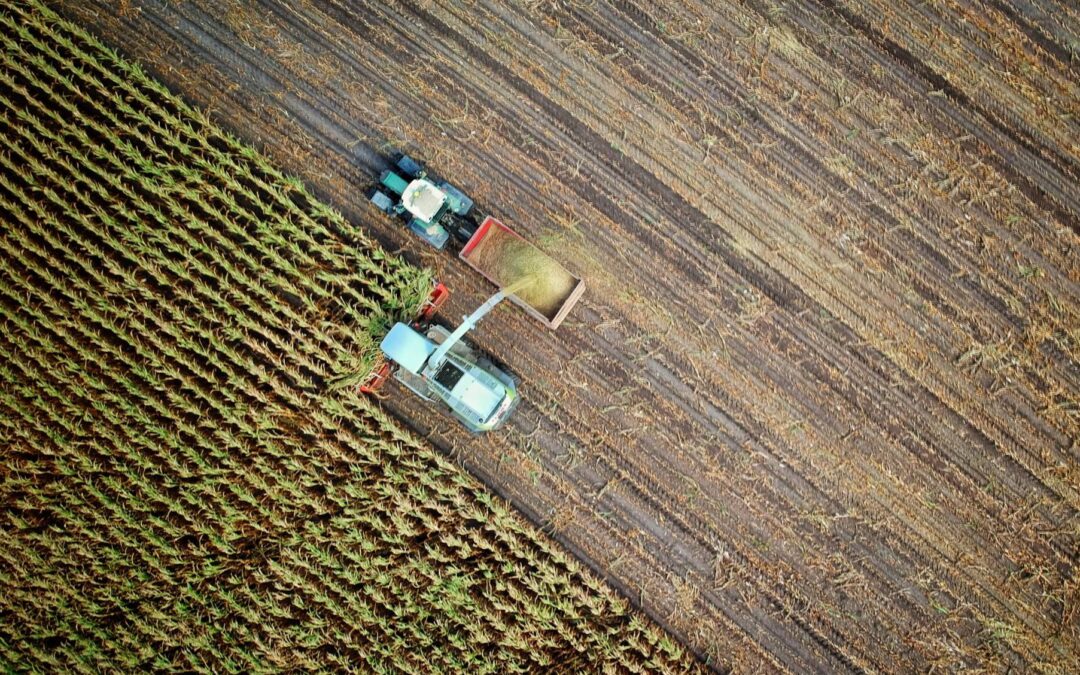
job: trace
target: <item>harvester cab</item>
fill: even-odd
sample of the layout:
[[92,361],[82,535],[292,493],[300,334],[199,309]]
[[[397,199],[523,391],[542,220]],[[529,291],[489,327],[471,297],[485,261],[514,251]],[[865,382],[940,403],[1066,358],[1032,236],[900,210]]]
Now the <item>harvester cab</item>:
[[397,161],[394,169],[382,171],[379,180],[379,187],[370,195],[371,202],[386,213],[404,218],[413,232],[437,249],[444,249],[451,235],[463,243],[470,239],[477,228],[477,223],[470,214],[474,202],[460,190],[449,183],[431,176],[411,157],[404,155]]
[[452,332],[437,324],[396,323],[379,346],[388,362],[394,366],[394,378],[423,399],[443,403],[460,422],[474,434],[499,428],[516,406],[518,401],[517,383],[514,378],[479,353],[463,340],[464,335],[507,295],[507,291],[499,291],[470,315]]

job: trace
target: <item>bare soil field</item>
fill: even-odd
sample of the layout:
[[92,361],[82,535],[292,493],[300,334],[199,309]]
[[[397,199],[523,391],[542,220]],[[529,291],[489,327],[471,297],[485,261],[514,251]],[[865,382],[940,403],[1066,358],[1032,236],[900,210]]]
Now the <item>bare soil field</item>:
[[62,0],[54,3],[290,170],[382,244],[432,268],[456,293],[444,315],[456,318],[494,289],[454,257],[431,250],[365,203],[363,193],[393,148],[408,150],[583,278],[589,290],[562,327],[550,333],[515,307],[501,307],[475,332],[475,342],[521,376],[524,402],[506,429],[475,439],[401,389],[389,387],[383,405],[481,478],[719,669],[908,672],[971,667],[1065,673],[1080,670],[1080,446],[1080,264],[1080,13],[1071,3],[977,1],[647,2],[275,2],[120,2]]

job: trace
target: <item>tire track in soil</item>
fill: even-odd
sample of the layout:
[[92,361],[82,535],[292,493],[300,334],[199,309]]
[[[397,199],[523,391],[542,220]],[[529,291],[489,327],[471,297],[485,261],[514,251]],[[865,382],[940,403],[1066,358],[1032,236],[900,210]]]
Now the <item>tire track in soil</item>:
[[[448,30],[445,26],[432,26],[439,35],[453,35],[453,31]],[[566,111],[561,111],[557,117],[559,120],[563,120],[566,116]],[[544,108],[550,109],[555,107],[549,102],[544,102]],[[833,648],[833,650],[838,658],[842,658],[842,654],[841,654]],[[685,531],[698,531],[698,526],[694,524],[694,529],[688,529]],[[813,638],[820,643],[823,641],[819,638],[815,637]],[[526,95],[526,92],[522,91],[522,95]],[[699,218],[703,218],[703,215],[699,214]],[[625,176],[625,171],[620,173]],[[667,395],[666,397],[671,397],[673,396]],[[614,159],[609,157],[608,159]]]
[[[648,326],[646,322],[635,321],[622,332],[616,331],[616,335],[609,340],[603,340],[589,336],[583,329],[600,325],[611,316],[619,317],[620,311],[617,307],[604,306],[590,298],[580,307],[581,318],[567,325],[568,331],[560,331],[560,340],[547,339],[542,341],[531,354],[523,354],[519,347],[513,345],[512,350],[520,356],[522,367],[533,373],[540,373],[547,367],[542,359],[554,356],[562,363],[574,351],[574,347],[584,350],[595,350],[603,353],[617,365],[615,370],[598,371],[591,381],[602,381],[606,378],[627,382],[633,382],[631,375],[643,365],[649,368],[659,382],[651,385],[657,389],[649,394],[648,400],[659,410],[679,412],[685,410],[681,417],[685,420],[691,420],[681,433],[691,438],[708,438],[707,434],[721,429],[723,423],[714,421],[714,414],[707,412],[696,412],[697,406],[675,385],[689,375],[692,382],[695,376],[690,372],[697,367],[685,358],[684,353],[661,341],[657,347],[655,338],[645,342],[642,347],[631,350],[624,347],[627,341],[637,337],[636,331],[644,330]],[[495,486],[498,491],[511,497],[516,504],[523,507],[534,521],[544,523],[548,518],[543,505],[554,503],[561,497],[566,497],[550,490],[569,490],[583,495],[590,490],[597,490],[598,481],[613,476],[620,477],[620,470],[637,496],[637,502],[644,502],[647,511],[664,513],[664,502],[671,504],[681,503],[679,497],[664,486],[663,474],[672,475],[695,465],[679,464],[678,459],[665,457],[675,446],[670,439],[662,443],[657,439],[645,438],[634,441],[633,446],[651,459],[662,472],[661,479],[650,478],[645,466],[641,465],[614,441],[608,441],[599,460],[604,460],[604,455],[610,454],[614,459],[601,465],[605,474],[601,476],[591,474],[592,482],[578,474],[560,471],[555,478],[565,483],[546,484],[540,487],[549,491],[544,495],[530,495],[530,491],[519,486],[507,485],[506,475],[512,476],[521,474],[505,473],[506,467],[485,454],[467,450],[462,452],[469,460],[474,469],[484,477],[486,482]],[[683,271],[697,275],[673,283],[669,281],[662,289],[661,297],[668,296],[682,315],[692,312],[693,293],[688,293],[683,286],[687,284],[702,286],[713,282],[716,277],[710,277],[706,271],[719,254],[709,246],[705,258],[699,252],[702,242],[713,241],[708,235],[710,219],[694,207],[687,205],[689,211],[675,211],[690,219],[686,220],[674,219],[679,225],[674,242],[677,248],[667,248],[671,245],[651,233],[643,235],[623,227],[609,236],[592,235],[588,240],[602,246],[612,246],[625,241],[629,236],[635,249],[648,251],[652,246],[661,245],[667,259],[693,251],[697,259],[694,269]],[[583,388],[580,394],[573,396],[573,392],[567,392],[567,396],[552,394],[544,397],[538,393],[536,406],[522,411],[529,414],[529,424],[519,424],[516,437],[497,439],[497,452],[512,451],[527,446],[526,434],[533,432],[531,415],[536,415],[536,429],[551,439],[541,452],[549,459],[552,466],[558,466],[557,458],[568,436],[576,443],[586,443],[597,428],[595,424],[604,417],[589,416],[590,399],[595,397],[591,391],[587,397]],[[858,337],[846,326],[831,321],[826,333],[805,321],[794,320],[791,324],[803,330],[782,331],[784,320],[798,317],[800,312],[822,307],[811,299],[803,308],[784,306],[780,308],[782,312],[768,327],[768,331],[780,331],[777,335],[785,335],[796,344],[801,344],[815,353],[825,353],[838,346],[859,343]],[[832,651],[831,640],[845,640],[843,633],[832,633],[832,638],[828,638],[830,619],[819,619],[819,624],[825,626],[825,643],[819,642],[813,624],[801,627],[804,637],[786,643],[782,637],[771,638],[780,663],[759,653],[759,658],[776,666],[810,668],[822,666],[824,658]],[[740,411],[738,400],[730,400],[720,403],[719,410],[736,411],[733,415],[738,434],[745,436],[757,436],[768,443],[767,453],[776,458],[784,458],[785,440],[768,432],[764,422],[757,416]],[[572,185],[578,199],[586,201],[599,211],[608,211],[616,216],[613,221],[634,222],[635,212],[642,208],[640,200],[634,208],[616,206],[621,195],[626,202],[625,187],[602,189],[578,188]],[[642,552],[642,562],[632,569],[637,571],[618,575],[623,578],[638,576],[648,578],[648,570],[664,569],[668,565],[684,566],[689,565],[700,568],[702,562],[707,562],[699,556],[689,552],[669,557],[666,551],[660,550],[656,552]],[[615,174],[620,172],[595,170],[591,178],[603,177],[610,184],[628,187],[633,190],[653,190],[645,193],[651,198],[666,198],[674,192],[661,182],[655,182],[650,178],[653,174],[647,169],[639,168],[649,176],[642,177],[632,173],[627,179]],[[753,517],[751,511],[745,511],[734,529],[724,524],[725,518],[716,518],[716,512],[709,511],[709,516],[684,515],[679,529],[701,527],[705,531],[719,532],[732,541],[738,541],[738,537],[746,531],[746,519]],[[331,130],[308,126],[306,119],[301,127],[304,134],[315,137],[315,143],[325,147],[336,156],[350,157],[347,149],[342,149],[342,143],[332,140],[335,136],[344,138],[341,134],[333,133],[334,127],[346,127],[358,130],[359,125],[354,121],[328,118],[325,112],[319,112]],[[783,305],[793,302],[792,298],[783,294],[789,281],[781,276],[779,281],[774,281],[761,273],[757,276],[743,269],[727,273],[719,278],[722,283],[731,283],[733,279],[750,280],[761,289],[771,290],[774,295],[769,296],[776,305]],[[483,344],[496,344],[506,348],[505,353],[512,353],[510,344],[503,336],[491,334],[505,331],[509,335],[517,334],[534,329],[528,322],[520,317],[513,316],[498,319],[503,322],[497,326],[493,325],[477,333],[477,339]],[[633,506],[614,500],[622,494],[618,486],[594,501],[576,499],[575,502],[588,509],[599,508],[626,508],[625,518],[630,518],[630,522],[645,523],[655,520],[655,516],[632,513]],[[741,341],[736,345],[741,348],[738,354],[748,366],[760,373],[765,373],[763,382],[771,379],[777,382],[783,382],[789,379],[782,365],[771,369],[744,346],[747,342]],[[571,147],[582,147],[580,131],[577,127],[566,128],[562,115],[567,115],[576,121],[568,112],[548,102],[542,109],[551,118],[562,137],[571,141]],[[444,420],[426,410],[419,409],[413,410],[408,401],[393,401],[401,404],[407,419],[414,419],[422,426],[427,423],[434,427],[445,425]],[[855,353],[865,360],[866,367],[871,371],[881,370],[883,364],[888,362],[879,351],[865,348],[856,352],[843,349],[841,353]],[[741,573],[748,574],[763,565],[763,558],[743,547],[744,551],[738,551],[740,564],[736,568]],[[734,614],[738,617],[756,604],[744,601],[741,609],[737,598],[730,593],[724,596],[707,596],[708,602],[722,609],[722,602],[735,607]],[[583,146],[597,153],[604,160],[611,160],[614,156],[606,141],[598,135],[592,134]],[[455,262],[445,266],[461,276],[462,285],[471,297],[476,297],[483,292],[483,284],[468,280],[469,272],[458,269]],[[564,419],[557,415],[549,418],[540,406],[558,405],[560,401],[576,403],[574,414]],[[396,243],[409,245],[408,240],[397,235],[390,225],[374,222],[380,238]],[[365,172],[344,167],[336,170],[345,173],[345,184],[362,185],[366,180]],[[508,180],[521,192],[526,192],[528,185],[520,175],[495,168],[499,177]],[[836,508],[826,488],[806,497],[828,506],[829,512],[842,513],[842,509]],[[780,496],[784,491],[779,491],[769,497],[784,505],[782,511],[789,517],[795,513],[794,496]],[[440,432],[435,440],[445,448],[455,447],[462,441],[461,437],[451,431],[448,435]],[[858,410],[860,403],[854,394],[838,385],[834,390],[852,408]],[[789,480],[795,483],[810,478],[789,470],[784,472],[768,474],[782,480]],[[245,64],[245,69],[263,70],[269,65],[254,54]],[[832,654],[838,661],[832,661],[832,669],[849,669],[855,667],[850,660],[845,660],[843,655]],[[953,410],[943,402],[936,407],[946,411],[955,419],[971,425],[962,412]],[[574,531],[580,533],[574,537],[560,536],[564,543],[587,541],[589,531],[585,530],[583,536],[579,525]],[[277,86],[285,90],[292,85],[288,70],[281,70]],[[293,109],[298,105],[308,106],[317,111],[318,107],[313,107],[301,98],[292,99],[286,98],[287,106]],[[907,663],[909,667],[916,668],[919,661],[906,661],[902,659],[892,662],[874,659],[880,667],[889,664]],[[229,51],[220,45],[219,52],[207,53],[207,60],[214,60],[226,57]],[[543,165],[550,155],[529,151],[525,154]],[[604,558],[592,559],[588,549],[574,546],[577,553],[584,555],[591,563]],[[744,629],[758,630],[757,637],[764,637],[766,629],[760,627],[753,629],[753,623],[744,621]],[[620,589],[630,597],[639,600],[631,587],[620,582]],[[310,87],[305,90],[305,95],[317,100],[326,98]],[[529,116],[524,126],[546,123],[546,119]],[[244,92],[242,85],[237,94],[235,107],[242,109]],[[699,547],[709,544],[699,536],[691,536],[687,541],[693,541]],[[617,533],[606,535],[630,547],[627,537],[619,537]],[[904,389],[913,388],[933,396],[929,391],[905,381]],[[511,80],[527,91],[531,91],[531,85],[519,79]],[[777,576],[762,578],[761,585],[775,584]],[[202,22],[212,25],[214,21],[212,17],[203,17],[192,26],[198,26]],[[398,95],[396,100],[406,105],[411,101],[410,96]],[[875,535],[873,539],[879,542],[893,536],[887,533]],[[799,384],[793,393],[810,390],[806,384]],[[920,564],[933,559],[921,554],[917,557]],[[992,448],[996,447],[994,442],[985,437],[985,447]],[[818,644],[823,651],[819,651],[808,646],[807,641]],[[384,89],[390,95],[398,94],[396,89],[391,86]],[[355,68],[363,65],[345,54]],[[649,256],[638,256],[637,260],[648,264]],[[658,201],[665,209],[672,204],[668,201]],[[838,435],[847,429],[837,426],[834,432]],[[709,373],[708,381],[717,382],[715,374]],[[818,379],[822,376],[820,371],[815,375],[810,372],[809,377]],[[170,33],[170,28],[163,24],[161,29],[166,34]],[[734,506],[737,497],[729,497],[730,506]],[[808,399],[801,404],[813,406],[814,402]],[[238,76],[242,83],[248,75],[243,73]],[[903,567],[914,567],[916,558]],[[762,337],[768,335],[763,327],[759,332]],[[844,549],[854,558],[855,550]],[[784,516],[777,516],[773,522],[780,522]],[[889,376],[882,370],[882,377],[887,381]],[[663,384],[663,378],[669,378],[670,384]],[[896,555],[899,551],[891,551],[886,555]],[[868,383],[867,392],[875,391]],[[928,621],[924,616],[919,616],[917,620]],[[227,32],[221,32],[218,36],[227,37]],[[732,442],[731,449],[735,450],[738,445]],[[809,649],[806,653],[800,654],[800,649]],[[342,205],[340,199],[334,199],[335,203]],[[371,133],[371,129],[363,129],[364,133]],[[763,266],[759,259],[754,265]],[[607,578],[617,581],[610,573]],[[489,207],[494,209],[496,205],[493,201]],[[530,501],[538,506],[530,508]],[[826,480],[822,474],[817,480]],[[732,84],[732,90],[737,91],[736,85]],[[790,626],[781,630],[792,631]],[[887,217],[888,213],[883,212],[881,217]],[[690,364],[690,369],[680,364]],[[372,222],[366,216],[364,222]],[[790,603],[790,599],[778,606]],[[795,621],[802,621],[801,617],[796,617]],[[833,419],[829,414],[824,419]],[[614,397],[605,401],[616,401]],[[1041,485],[1037,477],[1034,482]],[[802,381],[807,381],[804,373]],[[811,477],[817,473],[810,471]],[[748,504],[747,500],[737,500]],[[377,77],[378,73],[368,74]],[[365,166],[366,171],[373,167]],[[785,151],[791,149],[785,145]],[[711,293],[705,297],[714,297]],[[906,535],[900,535],[902,541]],[[366,153],[370,158],[373,153]],[[855,646],[848,644],[849,649]],[[263,119],[273,121],[268,117]],[[602,566],[598,571],[603,572]]]
[[[935,253],[932,248],[926,248],[923,253],[925,253],[932,256],[936,254]],[[1040,487],[1041,487],[1041,484],[1036,484]],[[951,272],[951,270],[947,270],[947,272]],[[850,339],[850,336],[847,336],[848,339]],[[895,223],[893,220],[893,225],[895,225]],[[945,273],[943,273],[943,275],[948,275]],[[880,357],[880,354],[877,355]]]
[[[845,8],[836,0],[817,0],[820,5],[838,16],[848,25],[919,78],[927,82],[935,90],[944,92],[950,99],[955,100],[961,109],[969,110],[987,122],[1003,136],[1044,163],[1036,165],[1031,172],[1021,173],[1001,150],[1007,144],[985,139],[1001,158],[996,167],[1022,190],[1027,197],[1080,234],[1080,221],[1075,214],[1080,211],[1080,205],[1072,200],[1065,188],[1069,179],[1077,180],[1076,166],[1053,149],[1040,144],[1022,127],[1018,129],[1002,122],[928,65],[914,56],[910,51],[875,30],[867,20]],[[1046,188],[1044,180],[1051,173],[1063,172],[1068,175],[1055,181],[1061,187],[1052,194]],[[981,127],[973,119],[968,126],[974,131]]]
[[1041,26],[1037,20],[1033,18],[1029,12],[1024,12],[1019,6],[1023,3],[1017,2],[1010,3],[999,0],[989,0],[988,5],[1005,16],[1016,25],[1031,42],[1035,44],[1053,58],[1061,68],[1069,70],[1075,75],[1080,75],[1080,66],[1076,64],[1075,47],[1072,53]]
[[[944,261],[944,260],[933,248],[928,248],[919,252],[932,257],[939,260]],[[954,273],[953,270],[947,270],[948,273]],[[941,276],[947,276],[944,272]],[[1022,443],[1019,447],[1023,447]]]
[[[575,547],[571,547],[572,550],[576,550],[579,556],[586,560],[587,562],[591,562],[589,556],[585,555],[583,551]],[[340,151],[340,148],[334,148],[334,144],[332,140],[328,140],[327,145],[328,149],[332,151]],[[629,589],[622,585],[621,590],[629,597],[634,597],[634,594]],[[539,517],[539,514],[531,513],[530,515],[535,522],[543,522],[543,518]],[[242,63],[246,70],[249,68],[253,67],[250,61],[242,60]],[[195,23],[190,23],[185,27],[190,30],[193,29],[197,30],[197,27]],[[273,81],[269,78],[263,78],[263,84]],[[417,413],[426,414],[430,414],[429,411],[424,410]],[[603,574],[604,570],[598,569],[597,571],[606,577],[607,575]],[[217,51],[211,55],[213,58],[217,58]],[[482,475],[486,472],[483,471],[477,471]],[[446,450],[446,445],[444,444],[441,446]],[[219,46],[223,44],[219,40],[218,44]],[[321,114],[316,112],[315,114],[321,117]],[[306,109],[310,110],[312,109],[305,106]],[[318,134],[317,129],[314,133]],[[511,496],[509,495],[504,495],[505,496]],[[518,502],[520,506],[520,502]]]
[[[916,252],[917,256],[928,257],[939,260],[945,263],[945,259],[941,257],[933,247],[929,246],[929,242],[922,242],[917,239],[924,248],[920,251]],[[888,213],[883,214],[879,208],[869,214],[876,218],[886,217],[888,224],[888,231],[896,229],[898,224]],[[711,68],[710,73],[716,68],[715,64],[710,64],[707,66],[703,65],[699,66],[700,69]],[[992,296],[987,297],[983,296],[986,301],[994,302],[998,300]],[[811,35],[820,32],[820,28],[816,29],[808,29]],[[969,286],[971,286],[971,281],[962,276],[961,278]],[[811,180],[812,176],[803,175],[802,180]],[[954,269],[947,271],[951,274],[955,276],[957,271]],[[800,145],[804,144],[806,138],[800,138]],[[934,214],[927,214],[928,219],[934,217]],[[1014,325],[1018,323],[1018,319],[1013,318]],[[783,130],[790,131],[790,125]],[[786,145],[784,150],[790,150]],[[646,16],[642,12],[640,16]],[[943,245],[939,242],[939,246]]]

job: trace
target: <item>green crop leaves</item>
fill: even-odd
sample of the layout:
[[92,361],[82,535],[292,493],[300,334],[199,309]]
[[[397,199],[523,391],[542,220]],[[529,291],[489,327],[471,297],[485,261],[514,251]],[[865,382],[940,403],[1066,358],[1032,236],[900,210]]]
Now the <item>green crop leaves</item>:
[[[33,0],[0,9],[0,209],[5,224],[0,230],[0,670],[91,671],[194,670],[224,672],[367,669],[377,672],[526,672],[565,662],[584,670],[689,667],[680,652],[654,651],[657,637],[651,624],[625,622],[626,605],[565,558],[466,475],[394,422],[354,386],[378,363],[378,342],[394,322],[412,317],[431,289],[432,276],[386,253],[305,188],[89,36]],[[633,635],[609,635],[615,624],[633,626]]]

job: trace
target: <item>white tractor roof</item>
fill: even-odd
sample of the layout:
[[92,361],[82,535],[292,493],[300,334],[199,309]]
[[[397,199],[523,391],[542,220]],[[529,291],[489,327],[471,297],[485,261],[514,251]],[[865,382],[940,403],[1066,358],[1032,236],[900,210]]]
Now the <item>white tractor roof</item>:
[[406,324],[397,322],[382,341],[380,347],[386,357],[397,363],[411,373],[418,374],[436,348],[432,342]]
[[441,190],[428,180],[422,178],[411,181],[402,194],[402,202],[407,210],[422,221],[430,222],[446,200],[447,196],[445,192]]

